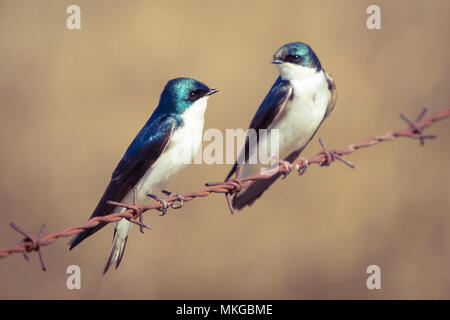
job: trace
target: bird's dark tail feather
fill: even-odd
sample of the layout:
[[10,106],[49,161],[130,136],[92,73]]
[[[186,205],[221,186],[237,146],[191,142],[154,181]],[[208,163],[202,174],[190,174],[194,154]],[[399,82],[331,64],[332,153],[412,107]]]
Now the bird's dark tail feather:
[[[251,206],[264,192],[267,189],[283,174],[278,173],[269,178],[256,181],[244,190],[236,194],[233,199],[232,204],[234,209],[240,210],[247,206]],[[301,149],[293,152],[287,156],[284,160],[290,162],[294,161],[300,154],[304,147]]]
[[104,269],[103,274],[105,274],[108,270],[111,265],[115,263],[115,268],[117,269],[120,264],[121,261],[124,253],[127,242],[128,237],[127,235],[124,239],[120,237],[117,231],[115,229],[113,239],[113,247],[112,247],[110,255]]
[[87,229],[79,233],[72,238],[71,239],[68,244],[70,245],[69,251],[70,250],[71,250],[81,242],[85,239],[99,230],[108,224],[104,222],[101,222],[99,225],[93,228],[89,229]]
[[254,202],[257,199],[263,194],[266,189],[270,187],[280,176],[282,174],[276,174],[268,179],[260,180],[256,181],[246,189],[239,193],[234,196],[232,203],[234,209],[240,210],[247,206],[251,206]]
[[[105,192],[94,211],[89,219],[99,216],[104,216],[111,213],[115,207],[107,204],[107,199],[112,199],[113,197],[105,191]],[[71,250],[81,242],[85,239],[93,234],[108,224],[105,222],[100,222],[97,226],[83,231],[73,237],[69,242],[70,247],[69,250]]]

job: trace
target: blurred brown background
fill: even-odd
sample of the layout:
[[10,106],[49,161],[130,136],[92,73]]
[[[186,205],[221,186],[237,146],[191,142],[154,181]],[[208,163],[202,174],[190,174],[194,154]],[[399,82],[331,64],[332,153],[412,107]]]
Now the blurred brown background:
[[[328,145],[337,148],[375,134],[404,127],[398,115],[403,112],[413,118],[428,103],[432,114],[449,107],[450,1],[174,1],[27,1],[1,0],[0,5],[0,199],[1,203],[0,248],[15,244],[21,237],[8,226],[10,220],[35,233],[43,222],[51,232],[85,221],[89,217],[123,152],[155,108],[167,79],[188,75],[222,91],[210,99],[205,128],[247,128],[253,114],[278,74],[269,61],[276,49],[287,42],[305,41],[316,51],[325,69],[334,76],[338,90],[337,107],[304,154],[310,157],[320,150],[316,138],[323,137]],[[142,235],[134,228],[120,269],[101,275],[111,248],[112,224],[69,253],[65,238],[43,249],[49,271],[42,273],[36,254],[27,264],[19,254],[0,261],[0,298],[82,298],[93,299],[252,298],[283,299],[328,298],[450,298],[450,200],[449,160],[450,122],[439,123],[427,132],[439,135],[422,149],[417,141],[402,139],[362,151],[348,157],[356,166],[355,171],[337,162],[329,168],[312,167],[303,177],[292,176],[275,184],[255,205],[231,217],[223,196],[218,195],[190,202],[182,209],[160,217],[154,211],[145,220],[154,229]],[[172,181],[168,189],[179,192],[196,191],[204,182],[224,179],[230,165],[193,165]],[[376,3],[381,7],[382,31],[366,29],[366,6]],[[66,267],[71,264],[81,266],[82,290],[66,290]],[[67,6],[75,3],[81,7],[82,30],[66,30]],[[381,266],[382,290],[366,289],[366,267],[373,264]]]

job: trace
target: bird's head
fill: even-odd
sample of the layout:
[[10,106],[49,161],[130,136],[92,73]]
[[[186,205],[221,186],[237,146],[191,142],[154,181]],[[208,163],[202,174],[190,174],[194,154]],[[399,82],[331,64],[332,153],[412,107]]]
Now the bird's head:
[[205,108],[206,106],[206,101],[209,96],[219,91],[220,90],[210,88],[201,82],[191,78],[177,78],[169,81],[166,85],[161,95],[160,106],[162,108],[167,112],[173,112],[181,115],[192,106],[205,101]]
[[301,42],[294,42],[283,45],[274,55],[272,62],[277,65],[283,79],[290,80],[294,78],[299,79],[303,78],[311,74],[321,70],[321,65],[319,59],[309,45]]

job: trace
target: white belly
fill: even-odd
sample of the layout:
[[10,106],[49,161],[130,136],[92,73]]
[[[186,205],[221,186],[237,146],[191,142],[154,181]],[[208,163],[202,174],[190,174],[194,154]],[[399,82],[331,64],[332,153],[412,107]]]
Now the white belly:
[[[302,148],[310,139],[321,123],[325,115],[328,104],[331,96],[326,79],[319,76],[317,81],[310,83],[306,80],[297,83],[293,81],[294,95],[293,100],[288,102],[287,111],[283,118],[273,125],[273,129],[279,129],[280,145],[280,158],[284,158],[294,151]],[[319,74],[323,77],[323,72]]]
[[[278,156],[276,153],[278,149],[270,148],[271,155],[277,156],[282,160],[291,153],[304,147],[310,139],[319,126],[325,114],[331,96],[326,79],[322,71],[312,76],[299,81],[291,80],[291,84],[293,87],[293,98],[287,102],[286,111],[275,123],[273,123],[270,129],[277,129],[279,136],[279,143]],[[242,172],[243,176],[258,174],[261,168],[261,164],[255,165],[245,165]],[[271,135],[270,130],[266,139],[260,139],[259,145],[263,143],[270,147]],[[250,153],[258,152],[257,148],[253,148]]]

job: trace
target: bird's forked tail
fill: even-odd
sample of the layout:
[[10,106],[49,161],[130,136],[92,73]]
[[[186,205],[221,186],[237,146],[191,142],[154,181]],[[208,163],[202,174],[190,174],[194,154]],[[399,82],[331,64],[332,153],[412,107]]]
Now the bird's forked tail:
[[131,228],[131,223],[125,219],[123,219],[116,223],[114,233],[113,240],[113,244],[110,255],[104,269],[103,275],[107,272],[109,268],[112,264],[115,264],[115,268],[117,269],[122,259],[125,249],[128,237],[128,233]]

